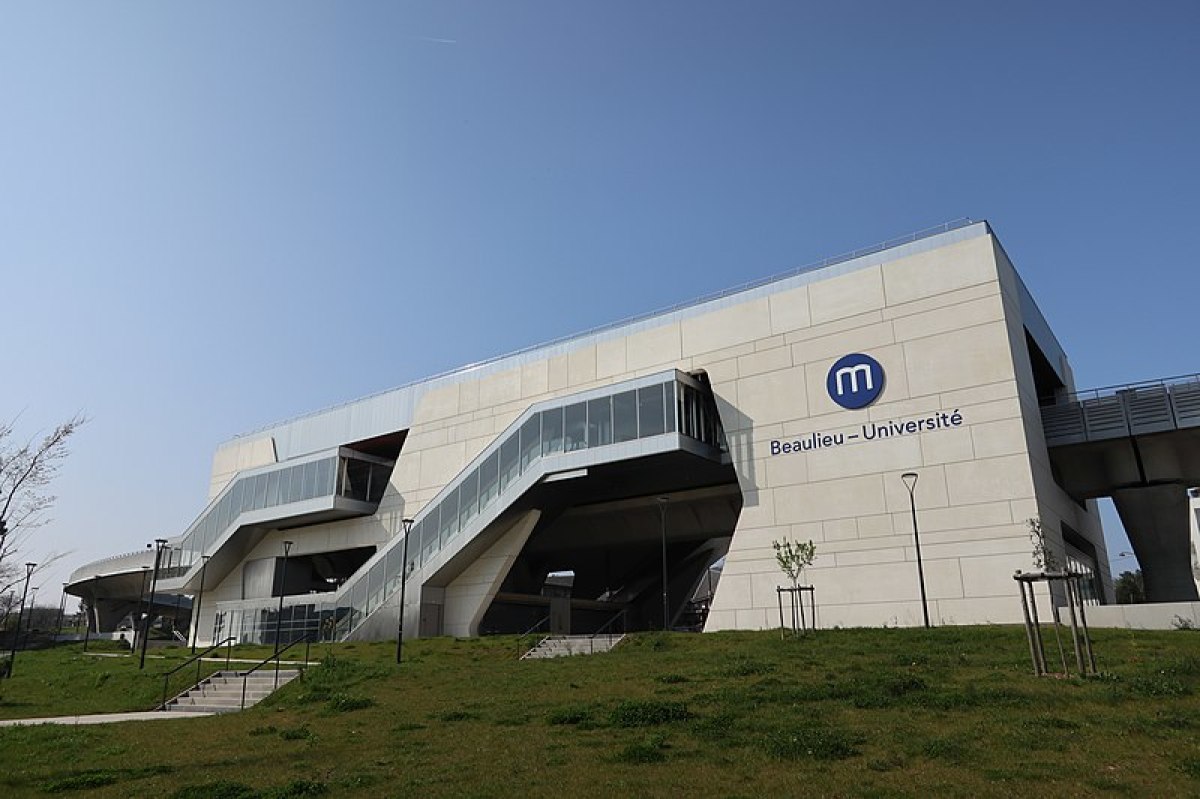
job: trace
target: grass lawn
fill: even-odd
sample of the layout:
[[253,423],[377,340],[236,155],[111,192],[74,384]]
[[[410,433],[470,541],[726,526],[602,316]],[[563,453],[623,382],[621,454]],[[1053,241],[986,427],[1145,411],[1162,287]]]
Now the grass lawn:
[[[518,663],[513,638],[439,639],[406,643],[406,664],[394,666],[394,644],[341,644],[313,649],[326,663],[248,712],[200,719],[92,726],[0,729],[0,796],[240,798],[313,796],[708,796],[1200,796],[1200,632],[1095,631],[1094,639],[1102,677],[1082,681],[1031,677],[1023,629],[1012,627],[830,631],[788,642],[771,633],[640,634],[608,655]],[[15,678],[0,687],[0,716],[147,708],[156,700],[163,664],[138,674],[135,659],[86,658],[73,649],[19,655]],[[48,697],[65,686],[71,700]]]

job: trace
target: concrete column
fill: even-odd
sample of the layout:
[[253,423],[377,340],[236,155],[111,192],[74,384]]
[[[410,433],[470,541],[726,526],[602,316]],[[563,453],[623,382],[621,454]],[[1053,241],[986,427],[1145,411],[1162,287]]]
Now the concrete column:
[[1190,538],[1189,500],[1185,485],[1168,484],[1116,490],[1113,494],[1113,500],[1142,570],[1147,602],[1197,601],[1200,597],[1192,568],[1193,553]]

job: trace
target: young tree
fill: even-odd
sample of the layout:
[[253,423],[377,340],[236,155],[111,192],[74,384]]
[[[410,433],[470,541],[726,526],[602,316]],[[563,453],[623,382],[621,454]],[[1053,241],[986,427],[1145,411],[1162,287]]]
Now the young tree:
[[14,439],[14,429],[11,423],[0,423],[0,594],[6,593],[18,580],[15,555],[35,529],[47,523],[46,513],[52,507],[56,497],[49,493],[49,487],[69,452],[68,445],[70,439],[87,420],[83,415],[78,414],[57,427],[39,441],[33,438],[21,443]]
[[816,544],[811,540],[804,542],[794,542],[784,539],[780,541],[773,541],[772,545],[775,551],[778,565],[790,581],[793,589],[799,585],[799,581],[804,569],[811,565],[815,559]]

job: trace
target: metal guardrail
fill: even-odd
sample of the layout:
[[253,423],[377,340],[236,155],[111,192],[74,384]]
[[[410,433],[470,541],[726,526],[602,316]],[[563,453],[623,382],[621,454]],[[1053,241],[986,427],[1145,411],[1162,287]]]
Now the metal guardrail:
[[962,217],[818,261],[681,302],[545,341],[473,363],[312,411],[267,424],[233,436],[231,442],[293,423],[302,419],[313,417],[396,391],[481,368],[509,358],[622,327],[717,300],[786,279],[966,227],[981,221],[968,217]]
[[293,647],[302,642],[306,645],[303,665],[299,670],[302,676],[309,662],[310,649],[313,637],[311,633],[289,643],[281,649],[277,649],[273,654],[246,671],[239,673],[243,680],[240,708],[245,709],[246,694],[248,678],[251,674],[272,661],[275,663],[274,678],[274,688],[278,690],[279,672],[279,662],[282,655]]
[[[613,643],[613,637],[618,636],[622,637],[627,634],[627,620],[628,608],[623,608],[615,614],[599,628],[589,636],[589,653],[594,654],[595,639],[602,636],[606,638],[608,645],[608,649],[611,650]],[[615,624],[620,619],[620,633],[615,632]]]
[[1200,375],[1188,375],[1076,392],[1056,403],[1040,408],[1047,445],[1055,446],[1172,431],[1182,428],[1200,427]]
[[[530,635],[534,635],[541,627],[549,622],[550,618],[548,614],[518,636],[516,645],[517,647],[517,658],[520,659],[529,651],[539,645],[541,640],[528,649],[523,649],[523,643]],[[542,636],[543,641],[549,636]]]
[[230,636],[211,646],[202,652],[191,657],[183,663],[163,674],[163,688],[161,701],[157,709],[161,710],[165,709],[168,700],[169,684],[171,677],[193,663],[196,665],[196,675],[191,685],[197,685],[200,681],[200,672],[203,658],[223,646],[226,647],[225,668],[229,667],[232,646],[236,641],[236,637]]
[[1178,385],[1186,385],[1193,384],[1200,388],[1200,373],[1196,373],[1162,378],[1107,386],[1083,390],[1067,394],[1053,403],[1055,405],[1067,404],[1089,400],[1097,400],[1105,397],[1159,387],[1169,388]]

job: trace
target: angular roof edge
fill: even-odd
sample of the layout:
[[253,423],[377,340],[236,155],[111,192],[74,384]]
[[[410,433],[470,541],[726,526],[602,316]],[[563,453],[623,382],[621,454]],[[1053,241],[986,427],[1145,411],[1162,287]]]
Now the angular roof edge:
[[[322,443],[315,440],[302,441],[294,439],[326,438],[315,429],[328,426],[316,423],[320,418],[341,414],[374,419],[381,410],[397,424],[403,419],[410,419],[418,397],[434,387],[469,377],[474,378],[559,354],[605,339],[628,334],[791,288],[991,233],[988,221],[961,218],[929,228],[700,297],[534,345],[441,373],[266,425],[237,435],[221,444],[219,448],[265,434],[275,435],[280,460],[295,457]],[[336,428],[359,427],[347,418]],[[339,444],[356,438],[346,429]]]

